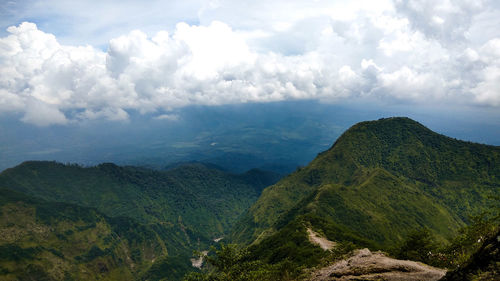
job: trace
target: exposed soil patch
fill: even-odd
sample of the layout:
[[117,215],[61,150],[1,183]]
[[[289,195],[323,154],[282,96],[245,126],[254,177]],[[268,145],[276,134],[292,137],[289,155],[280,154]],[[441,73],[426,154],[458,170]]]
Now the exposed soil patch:
[[319,245],[323,250],[331,250],[336,244],[336,243],[327,239],[323,237],[319,236],[320,235],[312,230],[313,229],[308,228],[307,230],[309,238],[309,240],[311,243]]

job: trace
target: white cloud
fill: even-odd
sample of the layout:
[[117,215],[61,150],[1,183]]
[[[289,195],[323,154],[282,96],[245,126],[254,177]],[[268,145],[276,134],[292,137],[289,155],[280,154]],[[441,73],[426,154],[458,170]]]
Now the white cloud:
[[68,121],[63,113],[61,112],[55,107],[39,101],[34,100],[29,102],[25,105],[26,107],[26,111],[24,116],[21,120],[24,122],[34,124],[38,126],[46,126],[54,124],[66,124]]
[[179,115],[173,114],[164,114],[154,117],[154,119],[161,120],[163,120],[176,121],[180,119]]
[[212,78],[218,75],[220,70],[233,68],[246,64],[253,64],[257,54],[250,52],[244,38],[237,33],[233,32],[230,27],[221,22],[214,21],[208,26],[190,26],[184,23],[178,24],[175,32],[174,39],[178,42],[183,42],[189,48],[190,56],[187,60],[184,70],[184,75],[192,75],[200,79]]
[[475,52],[471,55],[474,60],[480,59],[483,67],[479,67],[475,69],[477,72],[477,84],[471,90],[475,95],[476,101],[485,105],[500,106],[500,38],[496,38],[489,41],[481,47],[478,55],[474,50],[469,52]]
[[405,67],[391,73],[383,73],[379,75],[380,83],[384,91],[385,92],[401,100],[409,99],[419,101],[429,101],[428,98],[439,98],[442,93],[444,87],[444,83],[442,80],[431,73],[419,73],[405,66]]
[[24,102],[20,96],[14,93],[10,93],[10,92],[4,89],[0,89],[0,112],[4,112],[19,111],[23,110],[24,106]]
[[[389,0],[373,7],[373,1],[353,1],[348,4],[326,1],[307,2],[293,1],[289,5],[257,1],[241,6],[231,14],[227,10],[235,5],[222,0],[206,6],[199,13],[201,24],[178,23],[174,29],[156,32],[151,38],[146,32],[137,29],[110,40],[106,51],[90,46],[64,45],[52,34],[41,31],[33,22],[7,28],[10,35],[0,38],[0,112],[15,112],[23,114],[22,121],[38,125],[63,124],[85,119],[128,120],[130,111],[153,113],[160,119],[170,119],[172,109],[194,104],[211,105],[251,102],[265,102],[292,99],[315,99],[330,101],[369,97],[383,102],[430,103],[500,106],[499,90],[500,64],[500,37],[475,39],[467,34],[471,29],[483,26],[495,9],[489,9],[487,17],[482,9],[490,5],[486,1],[476,4],[470,1],[461,1],[455,6],[444,0],[432,6],[433,1],[397,0],[394,6]],[[339,7],[343,7],[344,15],[338,12]],[[491,28],[488,37],[496,34]],[[271,14],[269,8],[277,13]]]
[[482,75],[483,80],[478,83],[476,87],[472,89],[473,92],[476,96],[476,101],[482,104],[496,106],[500,106],[500,66],[491,66],[484,69]]

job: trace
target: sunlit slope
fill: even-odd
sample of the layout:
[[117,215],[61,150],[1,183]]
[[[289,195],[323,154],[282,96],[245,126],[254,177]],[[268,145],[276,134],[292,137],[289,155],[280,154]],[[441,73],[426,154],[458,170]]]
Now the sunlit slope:
[[232,235],[233,241],[248,243],[262,239],[298,217],[315,217],[337,228],[369,240],[379,247],[388,247],[399,241],[411,230],[423,226],[430,228],[441,238],[446,239],[467,221],[468,215],[480,210],[490,194],[500,194],[500,148],[456,140],[433,132],[422,125],[408,118],[390,118],[358,123],[343,134],[330,149],[320,154],[306,167],[302,168],[265,190],[243,219],[236,226]]

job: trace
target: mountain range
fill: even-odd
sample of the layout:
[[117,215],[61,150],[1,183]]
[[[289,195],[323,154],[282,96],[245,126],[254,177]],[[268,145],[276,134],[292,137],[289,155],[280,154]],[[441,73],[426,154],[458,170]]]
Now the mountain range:
[[[190,163],[171,166],[165,171],[107,163],[90,167],[52,162],[27,162],[0,173],[0,248],[0,280],[20,279],[65,280],[102,279],[180,280],[187,271],[198,271],[189,265],[193,250],[204,251],[212,245],[219,245],[218,254],[229,255],[229,259],[208,257],[216,264],[203,270],[234,270],[231,274],[216,275],[219,280],[248,280],[281,280],[300,279],[305,269],[320,266],[354,249],[366,248],[391,252],[420,229],[425,230],[441,244],[451,243],[471,221],[471,215],[479,214],[500,196],[500,147],[462,141],[441,135],[408,118],[396,117],[358,123],[343,133],[328,150],[320,153],[309,164],[282,178],[279,174],[256,169],[240,174],[233,174],[210,164]],[[334,245],[332,249],[326,250],[313,242],[312,235]],[[187,280],[214,280],[212,275],[194,274]],[[236,243],[239,250],[217,242]],[[242,274],[252,270],[250,275]]]

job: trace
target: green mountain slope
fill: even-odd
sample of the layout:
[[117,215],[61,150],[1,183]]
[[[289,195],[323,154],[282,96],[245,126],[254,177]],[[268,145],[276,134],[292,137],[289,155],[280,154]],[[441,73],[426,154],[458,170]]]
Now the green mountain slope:
[[66,202],[95,208],[109,216],[123,216],[132,218],[142,223],[168,225],[176,225],[195,230],[209,239],[221,236],[228,231],[232,224],[257,198],[264,187],[277,181],[278,177],[274,174],[256,170],[240,175],[235,175],[201,164],[189,164],[166,171],[158,171],[132,167],[120,167],[113,164],[102,164],[95,167],[85,168],[75,165],[66,165],[54,162],[27,162],[0,173],[0,187],[7,187],[23,193],[50,201]]
[[[500,194],[500,148],[455,140],[431,131],[422,125],[408,118],[390,118],[358,123],[343,134],[330,149],[320,154],[306,167],[300,169],[264,191],[259,199],[236,225],[231,236],[234,242],[249,243],[264,240],[288,224],[299,221],[326,235],[329,240],[340,241],[355,237],[363,244],[371,244],[377,248],[388,248],[400,242],[411,230],[424,226],[430,228],[440,239],[445,240],[453,236],[458,228],[467,222],[468,215],[480,210],[490,195]],[[341,236],[339,232],[349,235]]]
[[167,254],[167,247],[152,228],[139,224],[128,218],[110,218],[94,209],[63,203],[54,203],[34,198],[6,189],[0,189],[0,280],[130,280],[141,272],[147,270],[154,261]]
[[[61,243],[65,247],[69,245],[58,233],[65,233],[65,229],[57,230],[60,224],[66,225],[72,224],[64,220],[77,221],[79,217],[73,218],[69,209],[88,210],[90,219],[98,221],[105,220],[106,230],[117,226],[141,233],[149,232],[147,240],[161,245],[161,252],[142,265],[133,267],[115,261],[113,257],[118,255],[101,247],[100,255],[121,270],[124,275],[117,275],[113,278],[129,280],[131,275],[149,280],[158,280],[166,277],[170,280],[180,280],[186,271],[192,271],[190,259],[194,250],[205,250],[213,243],[212,239],[224,236],[241,215],[258,197],[264,187],[276,182],[279,175],[255,169],[240,175],[230,174],[208,165],[200,164],[186,164],[167,171],[158,171],[134,167],[120,167],[113,164],[104,164],[94,167],[84,168],[77,165],[69,165],[53,162],[26,162],[0,173],[0,188],[7,188],[17,191],[19,195],[32,197],[37,206],[28,208],[36,209],[36,217],[40,213],[38,205],[51,206],[57,210],[57,206],[70,206],[52,214],[53,220],[43,223],[43,227],[56,229],[54,244]],[[45,243],[32,232],[27,232],[24,239],[32,242],[29,247],[37,247]],[[79,271],[71,261],[80,262],[70,255],[69,260],[57,260],[56,263],[64,263],[68,272]],[[0,244],[4,243],[18,248],[28,247],[21,241],[9,241],[0,236]],[[79,233],[78,236],[96,236],[100,239],[108,235],[92,228],[92,232]],[[48,270],[51,266],[47,263],[25,262],[37,265],[40,270]],[[104,245],[100,240],[88,241],[90,247]],[[81,248],[73,254],[84,255],[88,250],[97,251],[93,248],[86,249]],[[90,280],[98,277],[77,275],[76,280]],[[0,201],[10,197],[9,193],[1,193]],[[5,257],[5,262],[12,262],[12,257]],[[39,220],[32,215],[29,219],[34,222]],[[15,228],[30,227],[30,223]],[[6,227],[0,227],[0,231],[5,231]],[[37,255],[36,259],[47,259]],[[147,273],[143,270],[151,265]],[[16,268],[17,272],[27,268]],[[141,252],[147,248],[142,245]]]

